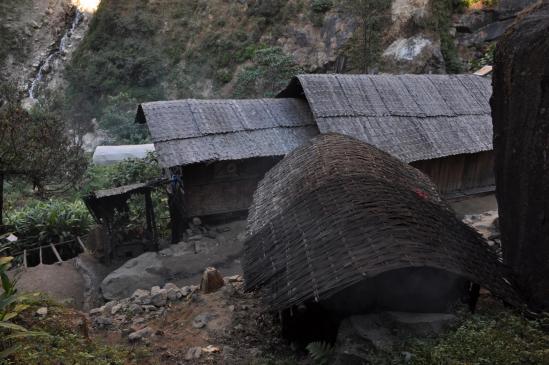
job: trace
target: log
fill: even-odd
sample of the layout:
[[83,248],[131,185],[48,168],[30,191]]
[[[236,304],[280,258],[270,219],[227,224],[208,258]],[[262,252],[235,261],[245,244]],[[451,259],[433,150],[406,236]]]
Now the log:
[[496,193],[499,209],[501,236],[505,262],[513,268],[520,289],[531,310],[549,310],[549,39],[549,1],[543,1],[521,13],[496,47],[493,82],[494,92],[491,100],[494,130]]

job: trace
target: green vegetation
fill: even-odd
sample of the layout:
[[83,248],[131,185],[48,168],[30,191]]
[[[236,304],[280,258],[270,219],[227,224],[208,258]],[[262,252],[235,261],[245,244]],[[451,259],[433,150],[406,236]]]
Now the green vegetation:
[[332,0],[313,0],[311,6],[312,10],[317,13],[324,13],[328,11],[333,7],[333,3]]
[[[154,153],[150,153],[145,159],[129,159],[115,164],[107,165],[90,165],[84,179],[83,187],[81,191],[84,194],[98,190],[103,189],[136,183],[152,181],[162,177],[162,170],[159,165]],[[121,217],[121,221],[124,221],[125,229],[129,231],[142,229],[145,224],[145,207],[141,196],[134,196],[128,200],[129,210],[128,214]],[[152,198],[160,233],[164,235],[168,233],[169,212],[167,196],[163,188],[158,188],[152,194]]]
[[245,68],[239,73],[236,84],[235,91],[235,96],[240,98],[251,97],[261,95],[267,97],[271,97],[284,88],[292,77],[302,71],[291,56],[285,54],[280,48],[274,47],[258,49],[253,56],[253,65]]
[[[56,304],[45,296],[33,295],[17,295],[16,281],[8,278],[6,272],[11,261],[11,257],[0,257],[0,275],[3,292],[0,296],[0,365],[13,365],[17,364],[36,365],[81,364],[118,365],[137,363],[141,360],[130,354],[130,350],[111,344],[107,346],[91,340],[87,333],[87,326],[82,315]],[[45,319],[37,320],[32,316],[37,309],[46,305],[48,309],[48,315]],[[28,328],[23,327],[20,323],[24,323]],[[80,323],[80,328],[75,328]]]
[[340,0],[340,6],[348,15],[356,17],[359,25],[352,38],[350,43],[343,49],[343,53],[349,57],[350,69],[365,73],[369,73],[371,68],[375,67],[378,63],[382,48],[382,36],[384,31],[389,23],[388,20],[391,2],[386,0]]
[[498,4],[498,0],[461,0],[462,4],[466,7],[470,7],[481,2],[484,7],[493,7]]
[[145,182],[157,179],[162,176],[162,172],[154,153],[149,153],[145,159],[127,159],[118,163],[107,165],[99,165],[91,164],[86,172],[81,190],[82,194],[86,194],[92,191],[142,182]]
[[473,72],[476,71],[484,66],[489,65],[493,65],[494,63],[494,54],[496,46],[496,43],[493,43],[489,45],[484,49],[483,54],[480,58],[472,60],[469,65],[469,70]]
[[543,330],[540,321],[531,321],[509,311],[502,310],[484,314],[474,315],[469,318],[458,328],[439,339],[429,342],[415,342],[410,352],[414,354],[412,364],[417,365],[445,364],[468,365],[534,365],[549,364],[549,334]]
[[[275,88],[286,75],[288,68],[283,68],[272,83],[267,79],[262,80],[263,75],[270,77],[276,70],[276,62],[266,70],[258,52],[266,48],[272,48],[284,31],[284,27],[305,10],[324,12],[328,10],[331,1],[315,0],[314,10],[306,9],[304,0],[281,1],[259,0],[251,1],[244,5],[237,1],[231,2],[220,0],[204,1],[184,0],[173,2],[152,4],[145,0],[127,1],[103,0],[99,6],[84,40],[75,53],[66,71],[67,86],[65,100],[69,120],[87,128],[95,117],[99,127],[112,136],[115,143],[142,143],[147,137],[146,131],[141,127],[133,125],[136,103],[167,98],[218,97],[232,96],[235,84],[250,78],[258,86],[246,91],[246,95],[259,96],[276,92]],[[256,69],[257,77],[253,77],[254,70],[243,70],[243,66]],[[263,90],[261,84],[271,89]]]
[[59,242],[74,236],[81,236],[88,232],[89,228],[92,223],[92,219],[87,209],[82,201],[78,200],[72,202],[58,199],[51,199],[47,201],[35,201],[30,203],[23,208],[15,211],[9,212],[6,217],[6,225],[14,230],[17,236],[23,239],[28,238],[35,238],[42,242]]
[[62,193],[74,188],[81,177],[86,167],[86,162],[83,151],[80,146],[67,131],[67,127],[58,115],[45,106],[39,106],[30,113],[24,110],[18,102],[16,93],[11,85],[3,85],[0,92],[7,100],[0,112],[0,227],[2,223],[3,199],[3,188],[4,180],[16,178],[32,185],[34,190],[39,197],[44,198],[52,194]]
[[445,0],[434,0],[432,3],[432,15],[428,24],[427,27],[439,35],[441,44],[441,51],[445,61],[447,73],[459,73],[463,71],[463,65],[459,58],[457,50],[453,38],[450,33],[451,21],[451,16],[455,9],[454,6],[454,2]]
[[7,272],[10,268],[13,258],[0,256],[0,289],[2,289],[0,293],[0,364],[8,364],[5,359],[20,349],[17,340],[27,339],[31,337],[35,340],[38,336],[47,336],[44,332],[30,331],[20,325],[13,323],[13,320],[31,306],[26,303],[31,296],[19,296],[16,287],[16,279],[8,277]]
[[[74,55],[66,71],[66,78],[68,82],[67,95],[67,103],[70,117],[81,124],[86,125],[93,117],[97,117],[101,124],[110,126],[109,115],[105,116],[103,111],[109,106],[120,107],[120,98],[135,98],[143,101],[162,98],[163,96],[160,84],[164,75],[161,55],[157,51],[158,47],[154,35],[161,24],[154,22],[155,16],[148,16],[146,1],[135,1],[134,6],[127,7],[112,1],[102,1],[90,25],[89,31],[83,42]],[[126,112],[122,105],[122,113]],[[118,16],[123,12],[125,16]],[[107,120],[102,123],[102,118]],[[113,114],[111,109],[108,113]]]

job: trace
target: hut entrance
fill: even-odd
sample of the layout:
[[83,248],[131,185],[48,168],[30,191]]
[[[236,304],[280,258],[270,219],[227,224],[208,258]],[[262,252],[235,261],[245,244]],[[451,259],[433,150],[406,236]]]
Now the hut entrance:
[[155,212],[151,195],[153,190],[164,184],[164,180],[128,185],[110,189],[97,191],[85,197],[84,201],[99,227],[92,235],[103,238],[95,240],[96,244],[93,248],[98,256],[108,262],[114,259],[126,259],[140,254],[146,251],[159,251],[159,237]]
[[350,316],[369,313],[388,312],[433,313],[451,313],[459,304],[468,304],[474,306],[478,293],[478,286],[472,285],[467,279],[444,270],[428,267],[415,267],[398,269],[382,273],[372,278],[366,279],[344,289],[330,297],[319,302],[310,301],[298,307],[283,311],[282,320],[284,336],[293,341],[300,341],[305,345],[311,342],[317,341],[333,343],[336,339],[339,326],[342,320]]

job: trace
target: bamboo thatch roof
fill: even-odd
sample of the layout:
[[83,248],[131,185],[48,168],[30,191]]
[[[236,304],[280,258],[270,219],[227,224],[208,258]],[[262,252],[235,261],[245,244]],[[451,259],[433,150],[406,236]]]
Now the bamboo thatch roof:
[[305,142],[318,133],[310,111],[305,101],[296,99],[215,100],[199,100],[190,99],[184,100],[151,102],[139,105],[136,119],[138,123],[147,123],[160,163],[164,167],[170,167],[217,160],[234,160],[255,157],[284,155]]
[[335,134],[325,134],[318,137],[287,155],[281,162],[268,172],[257,188],[248,219],[248,237],[245,243],[243,266],[247,289],[263,288],[267,301],[276,311],[309,301],[322,301],[361,281],[392,270],[414,267],[430,267],[456,274],[487,288],[496,295],[512,303],[518,303],[517,296],[510,283],[510,274],[478,233],[458,220],[445,202],[438,196],[435,186],[420,172],[375,147],[346,136]]
[[492,149],[492,126],[489,99],[492,93],[490,80],[474,75],[332,75],[300,75],[294,78],[289,85],[279,96],[284,97],[305,97],[310,106],[316,122],[321,133],[335,132],[351,136],[373,145],[397,157],[404,162],[410,162],[460,154],[473,153]]

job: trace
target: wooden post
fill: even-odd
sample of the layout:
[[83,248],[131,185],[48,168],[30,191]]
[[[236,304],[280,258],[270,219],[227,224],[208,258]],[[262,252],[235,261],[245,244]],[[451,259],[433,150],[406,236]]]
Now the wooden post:
[[50,246],[52,250],[58,261],[58,264],[62,264],[63,260],[61,258],[59,253],[55,247],[51,242],[50,245]]
[[42,246],[39,246],[39,264],[41,265],[43,264],[42,251]]
[[3,193],[4,177],[4,173],[2,172],[0,172],[0,233],[4,233],[3,216]]
[[146,210],[147,230],[151,235],[153,246],[156,251],[160,250],[159,249],[156,224],[154,211],[154,207],[152,201],[151,194],[151,190],[147,190],[145,194],[145,206]]
[[89,251],[85,245],[84,244],[79,236],[76,236],[76,239],[78,243],[82,249],[84,253],[89,253]]
[[25,248],[23,251],[23,260],[24,268],[27,268],[28,267],[27,260],[27,251]]

